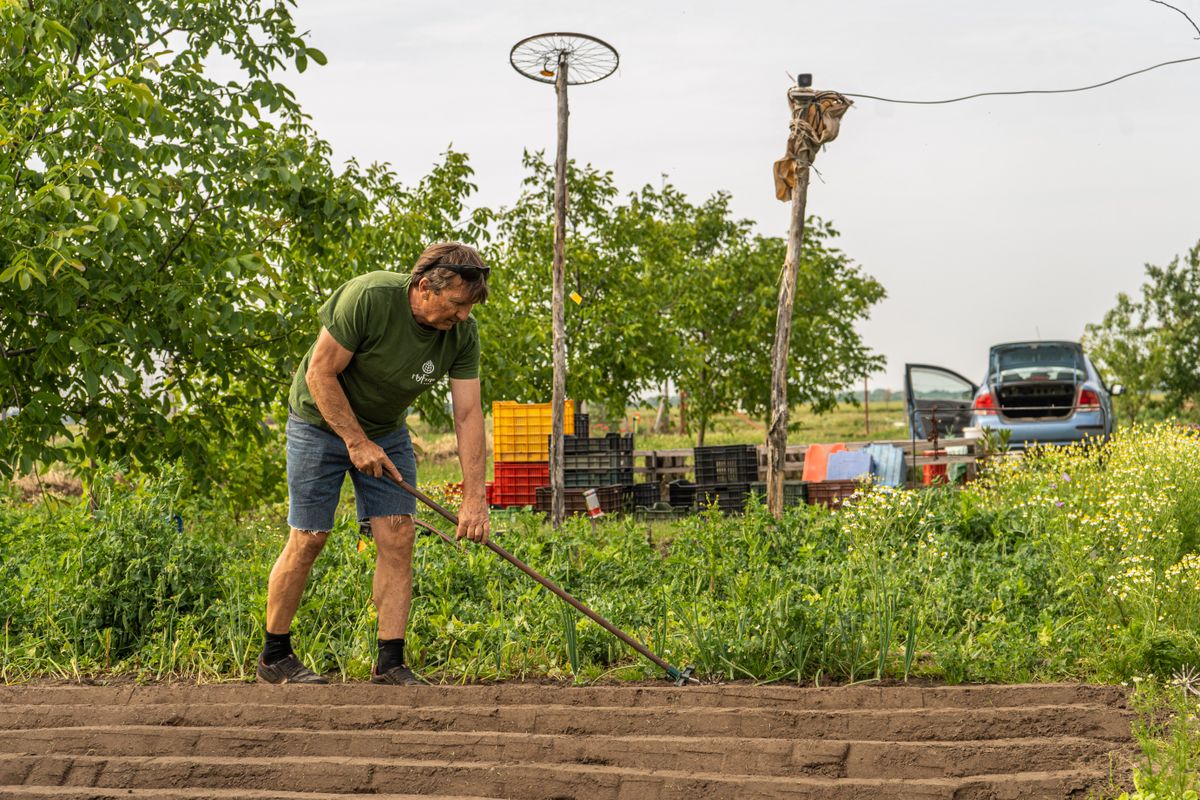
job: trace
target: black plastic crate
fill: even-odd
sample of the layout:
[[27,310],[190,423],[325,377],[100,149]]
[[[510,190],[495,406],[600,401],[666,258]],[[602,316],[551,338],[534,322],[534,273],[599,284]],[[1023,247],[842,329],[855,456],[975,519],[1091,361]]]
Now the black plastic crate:
[[671,506],[677,508],[689,508],[694,504],[697,488],[696,484],[690,482],[682,479],[679,479],[668,483],[668,501]]
[[564,453],[564,469],[569,471],[578,470],[633,470],[633,452],[610,451],[598,451],[600,452],[574,453]]
[[708,446],[695,448],[695,470],[697,484],[705,486],[756,482],[758,478],[758,461],[757,448],[753,445],[733,445],[731,446]]
[[634,470],[630,469],[578,470],[570,470],[564,469],[564,486],[573,487],[592,488],[617,484],[623,485],[632,483]]
[[716,503],[719,510],[727,514],[743,513],[750,488],[750,483],[731,483],[733,484],[697,486],[695,500],[695,510],[700,511],[707,509],[712,503]]
[[641,483],[625,485],[626,505],[631,510],[641,507],[649,507],[661,501],[661,491],[658,483]]
[[[620,513],[622,509],[622,487],[618,485],[599,487],[588,487],[595,488],[601,509],[604,513]],[[587,514],[587,509],[584,494],[585,488],[566,488],[564,492],[564,505],[566,514]],[[551,511],[552,496],[550,487],[541,487],[536,489],[535,510],[539,512],[547,513]]]
[[633,449],[633,434],[608,433],[603,437],[592,438],[579,436],[564,436],[564,454],[581,454],[609,452],[629,453],[632,457]]
[[574,413],[574,435],[578,437],[588,437],[589,433],[589,413]]

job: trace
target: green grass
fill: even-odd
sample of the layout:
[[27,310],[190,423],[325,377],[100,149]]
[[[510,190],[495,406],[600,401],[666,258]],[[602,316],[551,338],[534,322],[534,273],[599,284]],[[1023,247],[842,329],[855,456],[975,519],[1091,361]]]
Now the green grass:
[[[1127,430],[1106,448],[1052,450],[1000,465],[983,480],[964,489],[871,492],[837,515],[817,506],[793,509],[778,523],[756,505],[742,518],[711,513],[653,527],[615,516],[596,527],[578,519],[553,532],[535,514],[496,515],[507,546],[676,662],[693,662],[710,677],[801,681],[920,677],[956,682],[1078,679],[1123,680],[1138,674],[1163,674],[1200,661],[1200,469],[1200,440],[1177,428]],[[266,576],[284,538],[283,508],[277,503],[237,517],[188,495],[182,477],[169,470],[161,479],[105,476],[96,484],[97,510],[79,504],[31,505],[10,501],[0,505],[0,608],[5,608],[2,679],[115,671],[235,678],[247,676],[261,635]],[[604,674],[648,678],[655,673],[586,619],[566,628],[560,602],[478,547],[462,555],[427,536],[418,547],[415,609],[410,637],[415,667],[454,680],[538,675],[593,680]],[[330,545],[318,564],[296,624],[299,648],[316,668],[353,678],[366,676],[375,615],[368,594],[373,551],[358,552],[352,505],[341,507]],[[170,517],[180,511],[187,522],[178,536]]]

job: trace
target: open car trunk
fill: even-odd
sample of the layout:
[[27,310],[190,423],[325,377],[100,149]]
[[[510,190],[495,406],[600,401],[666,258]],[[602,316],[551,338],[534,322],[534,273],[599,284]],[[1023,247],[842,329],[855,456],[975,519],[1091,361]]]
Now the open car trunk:
[[1021,419],[1051,419],[1069,417],[1074,409],[1079,385],[1087,378],[1082,350],[1077,343],[1069,342],[1027,342],[992,347],[988,381],[1000,411],[1005,417]]
[[1074,381],[1068,382],[1044,380],[1032,380],[1028,381],[1006,381],[994,386],[999,409],[1006,417],[1028,419],[1064,418],[1072,414],[1077,393],[1077,385]]

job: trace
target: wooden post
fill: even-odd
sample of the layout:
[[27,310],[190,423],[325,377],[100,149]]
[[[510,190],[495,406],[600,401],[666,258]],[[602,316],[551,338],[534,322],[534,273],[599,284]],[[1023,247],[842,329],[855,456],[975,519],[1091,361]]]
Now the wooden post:
[[863,397],[864,407],[864,425],[866,438],[870,438],[869,402],[869,389],[868,376],[864,375],[864,393]]
[[787,438],[788,414],[787,390],[788,358],[797,278],[804,227],[807,189],[809,182],[809,164],[797,164],[796,183],[792,190],[791,217],[777,309],[777,320],[772,356],[771,407],[767,438],[767,501],[769,511],[777,518],[782,516],[784,505],[783,488]]
[[553,373],[552,396],[552,429],[549,465],[552,500],[551,505],[551,523],[556,528],[560,527],[565,516],[564,471],[564,427],[566,369],[565,348],[564,293],[567,159],[568,109],[567,89],[568,65],[566,53],[560,53],[555,83],[557,102],[557,149],[554,204],[555,216],[555,234],[552,271],[553,275],[552,295]]

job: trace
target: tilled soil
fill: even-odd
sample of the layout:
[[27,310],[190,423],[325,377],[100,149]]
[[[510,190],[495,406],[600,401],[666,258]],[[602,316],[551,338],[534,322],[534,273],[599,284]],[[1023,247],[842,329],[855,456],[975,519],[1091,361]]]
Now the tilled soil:
[[837,800],[886,798],[1082,798],[1128,776],[1132,747],[1127,694],[1118,687],[1062,685],[1016,686],[795,688],[783,686],[579,687],[513,683],[481,686],[383,687],[359,684],[314,686],[209,685],[0,687],[0,800],[20,798],[312,798],[509,798],[516,800],[664,800],[806,798]]

